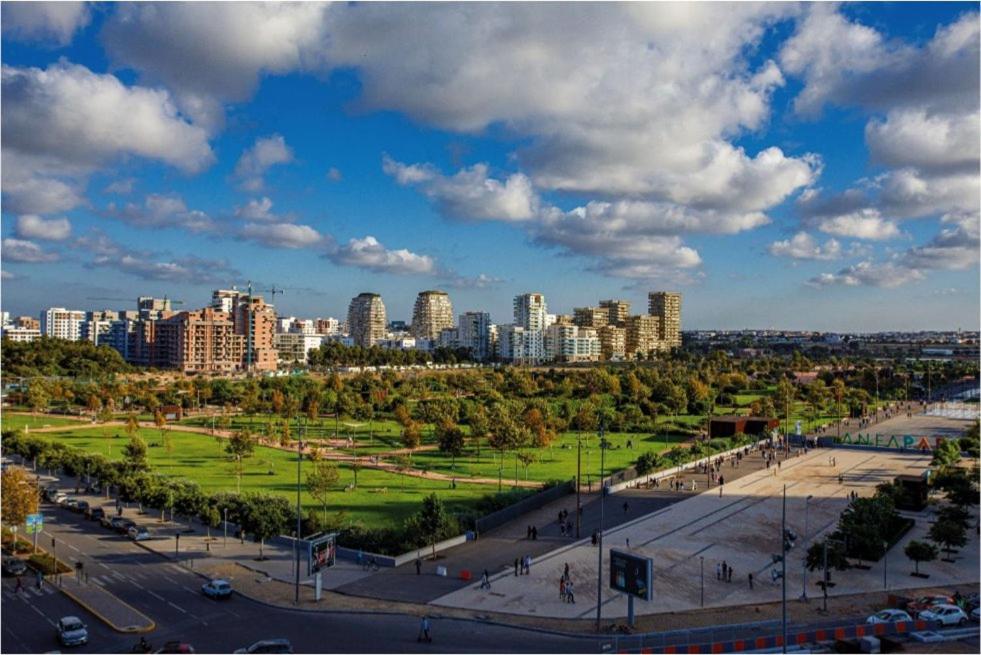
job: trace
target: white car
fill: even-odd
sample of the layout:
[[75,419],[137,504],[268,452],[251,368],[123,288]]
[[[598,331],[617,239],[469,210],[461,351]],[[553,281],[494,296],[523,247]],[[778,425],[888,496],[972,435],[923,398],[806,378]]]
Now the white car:
[[130,539],[134,541],[142,541],[151,539],[151,534],[147,528],[134,526],[129,528],[127,532]]
[[965,625],[968,621],[968,615],[959,607],[954,605],[944,604],[937,604],[920,613],[918,618],[928,621],[939,621],[943,626],[956,625]]
[[57,624],[58,637],[62,645],[66,647],[79,646],[86,644],[88,640],[87,627],[78,617],[72,616],[65,616],[60,619]]
[[904,622],[911,621],[912,619],[909,614],[905,611],[897,609],[885,609],[867,618],[866,623],[871,624],[885,623]]

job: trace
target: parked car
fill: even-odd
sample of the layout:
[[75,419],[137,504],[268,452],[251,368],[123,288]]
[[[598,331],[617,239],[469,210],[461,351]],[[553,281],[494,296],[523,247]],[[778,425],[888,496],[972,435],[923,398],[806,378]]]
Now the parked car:
[[56,486],[50,486],[44,489],[43,494],[44,498],[49,501],[53,501],[59,492],[60,494],[60,489]]
[[65,616],[60,619],[56,625],[59,640],[62,645],[67,647],[74,646],[80,646],[86,644],[88,640],[87,626],[77,617],[73,616]]
[[918,618],[928,621],[939,621],[943,626],[956,625],[965,625],[968,621],[968,617],[964,610],[955,605],[949,604],[938,604],[926,610],[921,611]]
[[121,534],[126,534],[130,528],[136,526],[135,522],[129,519],[121,517],[113,517],[110,521],[111,527],[117,532]]
[[58,503],[60,507],[73,511],[79,501],[75,497],[65,495]]
[[294,652],[289,641],[285,639],[270,639],[256,642],[247,647],[236,650],[234,653],[250,654],[277,653],[290,654]]
[[63,502],[69,498],[68,494],[63,491],[58,490],[50,497],[50,501],[55,504],[62,505]]
[[14,556],[4,556],[2,562],[2,574],[5,576],[17,576],[25,574],[27,571],[27,565],[23,560]]
[[223,579],[213,579],[201,586],[202,592],[208,597],[216,599],[227,598],[232,595],[232,587],[228,581]]
[[113,528],[112,520],[119,517],[113,517],[105,514],[99,518],[99,522],[102,527]]
[[72,511],[78,512],[83,514],[87,512],[90,506],[88,502],[83,500],[79,500],[71,507]]
[[100,520],[107,515],[103,507],[90,507],[85,513],[86,518],[90,520]]
[[970,618],[976,622],[981,621],[981,606],[976,607],[971,611]]
[[191,654],[195,653],[195,649],[188,643],[177,641],[167,641],[161,648],[154,651],[154,653],[187,654]]
[[866,624],[889,623],[907,621],[912,621],[911,617],[906,611],[897,609],[885,609],[867,618]]
[[152,537],[149,531],[146,527],[134,526],[128,528],[127,533],[130,539],[134,541],[143,541],[148,540]]
[[918,618],[920,613],[935,605],[942,604],[954,605],[954,600],[951,596],[941,595],[926,595],[918,598],[912,601],[907,603],[906,610],[913,618]]

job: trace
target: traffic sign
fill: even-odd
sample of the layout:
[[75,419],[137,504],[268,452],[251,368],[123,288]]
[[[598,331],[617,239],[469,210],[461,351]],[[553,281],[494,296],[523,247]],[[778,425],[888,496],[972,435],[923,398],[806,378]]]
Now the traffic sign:
[[39,513],[32,514],[28,514],[26,518],[26,523],[28,526],[36,524],[39,525],[43,525],[43,514]]

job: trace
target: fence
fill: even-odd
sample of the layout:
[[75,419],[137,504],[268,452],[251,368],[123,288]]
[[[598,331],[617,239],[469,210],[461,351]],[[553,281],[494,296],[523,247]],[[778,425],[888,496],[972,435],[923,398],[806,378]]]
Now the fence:
[[575,491],[575,480],[573,479],[540,492],[502,509],[475,520],[475,527],[477,534],[486,532],[502,525],[528,512],[538,509]]

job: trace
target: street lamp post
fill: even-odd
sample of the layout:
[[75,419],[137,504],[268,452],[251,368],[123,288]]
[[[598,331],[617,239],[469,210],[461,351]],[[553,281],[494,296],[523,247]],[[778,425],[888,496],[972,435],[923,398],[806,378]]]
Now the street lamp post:
[[700,556],[700,607],[704,608],[704,556]]
[[296,537],[294,541],[295,557],[295,596],[294,600],[295,604],[299,605],[300,569],[300,553],[299,542],[302,533],[301,512],[301,477],[303,432],[300,426],[300,421],[298,418],[297,463],[296,494]]
[[228,521],[228,508],[227,506],[223,508],[224,527],[223,544],[223,548],[228,546],[227,545]]
[[605,517],[604,507],[605,505],[605,487],[603,477],[603,472],[605,468],[605,447],[604,424],[601,420],[599,434],[599,444],[601,455],[600,494],[600,521],[598,539],[597,595],[596,622],[596,629],[598,633],[601,628],[602,593],[603,535]]
[[581,455],[582,451],[581,442],[581,431],[580,429],[577,439],[577,464],[576,487],[576,538],[580,539],[581,525]]
[[888,589],[887,575],[888,553],[889,545],[887,541],[883,541],[884,550],[883,557],[884,568],[883,571],[883,585],[884,591]]
[[805,555],[803,565],[802,592],[802,599],[806,602],[808,601],[807,590],[807,560],[806,556],[809,539],[809,523],[808,519],[809,507],[809,502],[813,497],[813,495],[808,495],[805,500],[805,523],[803,543]]
[[787,552],[784,546],[786,539],[786,483],[783,488],[781,531],[781,547],[782,555],[781,559],[782,569],[781,579],[782,587],[782,611],[781,628],[783,651],[786,654],[787,632],[787,589],[786,566]]

